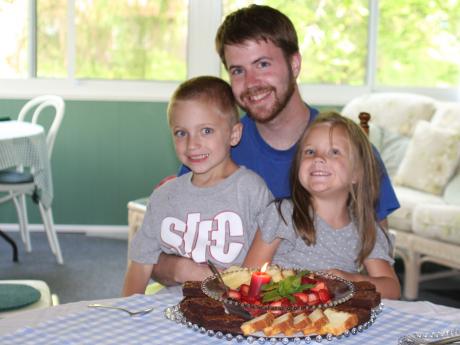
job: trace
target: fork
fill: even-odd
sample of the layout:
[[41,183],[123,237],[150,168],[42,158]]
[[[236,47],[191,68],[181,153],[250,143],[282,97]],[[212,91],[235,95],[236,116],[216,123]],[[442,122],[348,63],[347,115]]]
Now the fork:
[[132,311],[127,309],[123,307],[119,307],[115,306],[98,304],[97,303],[95,304],[89,304],[88,307],[93,308],[97,308],[114,309],[123,311],[129,314],[131,317],[136,316],[144,315],[149,313],[154,310],[154,307],[150,307],[143,310],[137,311]]

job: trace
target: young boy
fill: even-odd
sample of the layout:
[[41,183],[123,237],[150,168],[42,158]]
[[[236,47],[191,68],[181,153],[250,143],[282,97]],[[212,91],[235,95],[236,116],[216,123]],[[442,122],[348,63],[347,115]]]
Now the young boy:
[[[131,263],[126,274],[123,292],[124,296],[144,292],[161,253],[172,254],[205,264],[208,259],[221,268],[242,264],[257,229],[256,216],[271,202],[272,196],[261,177],[244,167],[239,167],[230,157],[230,147],[237,145],[241,137],[242,129],[234,97],[230,86],[224,81],[215,77],[204,76],[191,79],[180,85],[173,95],[168,108],[168,118],[174,142],[176,154],[181,163],[189,167],[191,171],[163,185],[154,191],[150,198],[143,224],[133,239],[129,252]],[[211,274],[206,265],[202,265],[202,271],[182,272],[178,274],[183,281],[163,282],[169,285],[181,283],[186,280],[201,280]],[[180,259],[177,266],[170,269],[180,271]]]

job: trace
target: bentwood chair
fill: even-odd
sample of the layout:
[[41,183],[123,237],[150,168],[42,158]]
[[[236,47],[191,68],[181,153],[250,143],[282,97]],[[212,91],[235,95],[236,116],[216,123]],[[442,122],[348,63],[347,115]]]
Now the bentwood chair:
[[[54,226],[52,211],[51,207],[45,207],[36,193],[36,185],[34,180],[33,171],[24,171],[21,166],[16,169],[0,170],[0,193],[5,192],[7,195],[0,198],[0,203],[12,200],[15,206],[18,217],[21,237],[27,252],[31,252],[31,246],[30,235],[28,227],[28,221],[25,195],[31,195],[33,199],[38,205],[51,250],[56,257],[58,263],[62,264],[63,260],[60,247]],[[40,116],[45,108],[54,108],[54,117],[46,135],[46,142],[49,160],[52,153],[56,136],[64,115],[65,105],[64,101],[61,97],[53,95],[42,95],[34,98],[27,102],[20,111],[18,117],[18,121],[25,121],[29,114],[33,114],[30,121],[33,123],[37,123]]]

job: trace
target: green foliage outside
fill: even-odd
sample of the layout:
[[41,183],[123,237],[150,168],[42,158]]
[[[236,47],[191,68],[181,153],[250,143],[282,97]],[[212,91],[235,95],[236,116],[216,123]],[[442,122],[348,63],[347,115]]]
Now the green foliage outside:
[[[376,84],[389,86],[456,87],[460,84],[460,0],[437,1],[433,0],[379,0],[379,19]],[[253,3],[269,5],[278,9],[291,18],[298,32],[301,53],[303,57],[302,73],[299,80],[303,83],[314,84],[363,85],[366,77],[369,7],[368,0],[324,0],[320,1],[298,0],[261,0],[257,1],[225,0],[225,13],[229,13],[237,8]]]
[[396,86],[408,86],[455,87],[460,85],[460,1],[456,0],[413,0],[399,1],[381,0],[380,5],[380,16],[378,42],[378,84]]
[[[76,46],[75,77],[81,79],[136,80],[184,80],[186,75],[187,19],[188,0],[75,0],[75,34]],[[460,0],[380,0],[377,48],[377,69],[374,81],[376,85],[419,87],[459,87],[460,81]],[[223,0],[224,16],[237,8],[253,3],[265,4],[279,9],[291,18],[297,29],[303,61],[300,82],[310,84],[325,84],[358,86],[366,84],[368,51],[369,0],[261,0],[257,1],[239,0]],[[37,78],[67,78],[68,48],[67,0],[37,0]],[[26,73],[28,32],[25,23],[17,23],[24,27],[24,33],[18,38],[17,49],[0,64],[6,64],[21,77]],[[0,12],[17,5],[24,6],[27,0],[0,0]]]
[[[180,80],[186,78],[187,3],[185,0],[128,1],[122,0],[76,0],[76,51],[75,74],[76,78],[93,79],[166,80]],[[39,61],[43,61],[39,66],[39,76],[66,77],[66,0],[60,0],[58,5],[55,0],[39,0]]]

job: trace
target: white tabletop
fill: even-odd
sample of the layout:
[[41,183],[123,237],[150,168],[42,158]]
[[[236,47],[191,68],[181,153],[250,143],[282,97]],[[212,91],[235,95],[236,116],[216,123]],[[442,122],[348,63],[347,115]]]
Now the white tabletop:
[[[0,320],[0,343],[5,344],[31,343],[36,344],[122,344],[189,344],[193,345],[216,344],[236,344],[235,338],[231,342],[188,327],[167,319],[164,314],[164,309],[179,302],[182,297],[164,290],[152,296],[137,295],[126,298],[120,298],[97,301],[82,301],[43,309],[17,313]],[[373,325],[345,338],[338,339],[334,344],[396,344],[399,337],[410,333],[422,331],[430,332],[456,328],[460,328],[460,309],[446,307],[427,302],[410,302],[383,300],[384,308]],[[150,306],[156,307],[153,312],[144,316],[131,318],[123,312],[111,310],[89,309],[87,305],[94,302],[125,306],[135,311]]]
[[0,140],[17,139],[17,138],[30,137],[44,133],[44,128],[39,125],[27,122],[19,121],[2,121],[0,124]]

